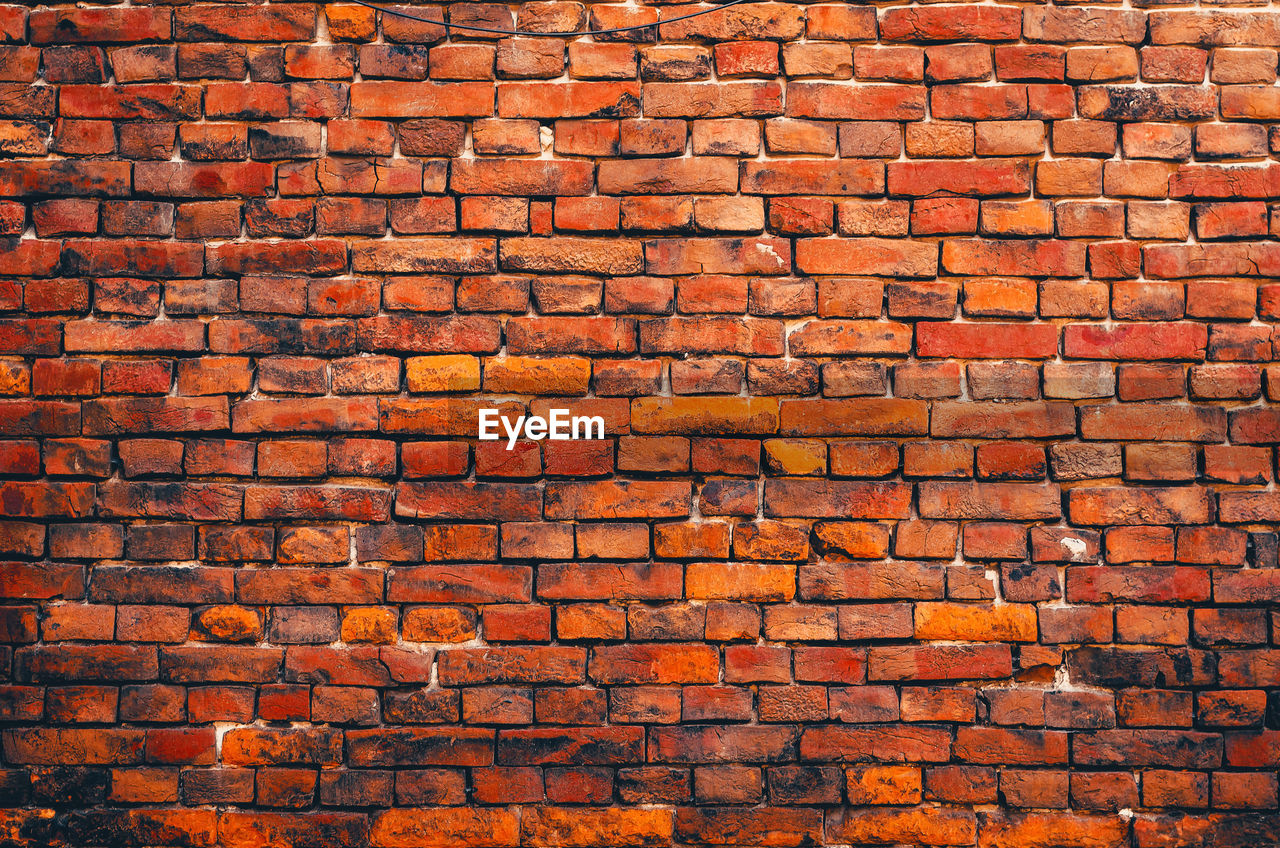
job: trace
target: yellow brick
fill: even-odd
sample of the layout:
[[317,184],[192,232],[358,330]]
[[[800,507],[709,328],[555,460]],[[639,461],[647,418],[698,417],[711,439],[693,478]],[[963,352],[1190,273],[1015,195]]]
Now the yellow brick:
[[917,603],[915,610],[915,638],[933,640],[991,641],[1035,641],[1037,637],[1037,620],[1035,606],[1027,604],[982,605],[940,602]]
[[545,358],[511,356],[489,359],[484,365],[484,382],[486,391],[495,393],[581,396],[587,393],[590,380],[591,369],[590,360],[580,357],[559,357]]
[[408,388],[410,392],[422,392],[426,393],[472,391],[478,390],[480,386],[480,363],[477,357],[463,355],[443,355],[437,356],[412,357],[406,360],[406,369]]
[[826,443],[820,440],[772,439],[764,442],[765,459],[767,468],[772,472],[790,475],[820,475],[826,472],[827,456]]

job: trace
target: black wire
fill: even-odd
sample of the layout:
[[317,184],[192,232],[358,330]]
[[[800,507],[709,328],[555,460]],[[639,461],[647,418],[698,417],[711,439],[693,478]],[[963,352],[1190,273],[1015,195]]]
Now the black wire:
[[676,17],[647,24],[620,27],[598,30],[588,30],[568,32],[537,32],[518,30],[506,30],[466,24],[453,23],[425,18],[380,6],[365,0],[349,0],[357,4],[385,14],[443,27],[447,30],[456,29],[502,35],[516,36],[566,38],[588,36],[607,35],[655,28],[659,26],[693,18],[743,3],[750,0],[729,0],[711,8]]

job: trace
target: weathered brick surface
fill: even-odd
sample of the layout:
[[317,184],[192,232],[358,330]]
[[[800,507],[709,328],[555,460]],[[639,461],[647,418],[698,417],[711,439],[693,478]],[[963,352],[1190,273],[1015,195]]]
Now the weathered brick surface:
[[[1280,278],[1280,12],[1247,3],[1012,4],[751,2],[687,21],[662,23],[704,5],[533,3],[403,6],[440,23],[414,22],[344,3],[0,6],[0,844],[36,846],[440,846],[954,845],[981,848],[1258,847],[1280,843],[1280,572],[1277,568]],[[491,443],[474,438],[481,409],[601,415],[604,441]],[[444,21],[540,31],[644,25],[598,38],[501,38],[444,27]]]

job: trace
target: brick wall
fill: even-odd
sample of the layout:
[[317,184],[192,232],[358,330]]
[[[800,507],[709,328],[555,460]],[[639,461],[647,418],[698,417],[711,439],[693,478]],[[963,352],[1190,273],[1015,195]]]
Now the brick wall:
[[[1267,845],[1279,841],[1280,663],[1274,445],[1280,441],[1272,331],[1280,318],[1280,165],[1279,14],[1265,10],[1058,5],[744,5],[684,22],[593,39],[476,37],[347,5],[0,6],[0,505],[0,798],[0,841],[13,846],[586,846],[912,844],[999,848]],[[452,22],[547,30],[646,24],[689,7],[533,2],[451,6]],[[478,408],[602,415],[606,441],[504,443],[475,440]]]

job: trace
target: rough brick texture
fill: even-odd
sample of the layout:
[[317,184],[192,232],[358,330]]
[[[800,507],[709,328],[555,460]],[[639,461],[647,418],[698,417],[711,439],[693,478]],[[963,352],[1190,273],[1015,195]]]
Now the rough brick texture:
[[[1258,847],[1280,843],[1280,572],[1277,568],[1280,237],[1280,12],[1239,3],[811,5],[756,3],[663,25],[694,6],[536,2],[409,7],[442,21],[539,30],[652,25],[599,38],[486,37],[334,3],[0,6],[0,808],[5,846],[369,846],[966,845],[984,848]],[[477,442],[479,408],[601,415],[606,441]]]

